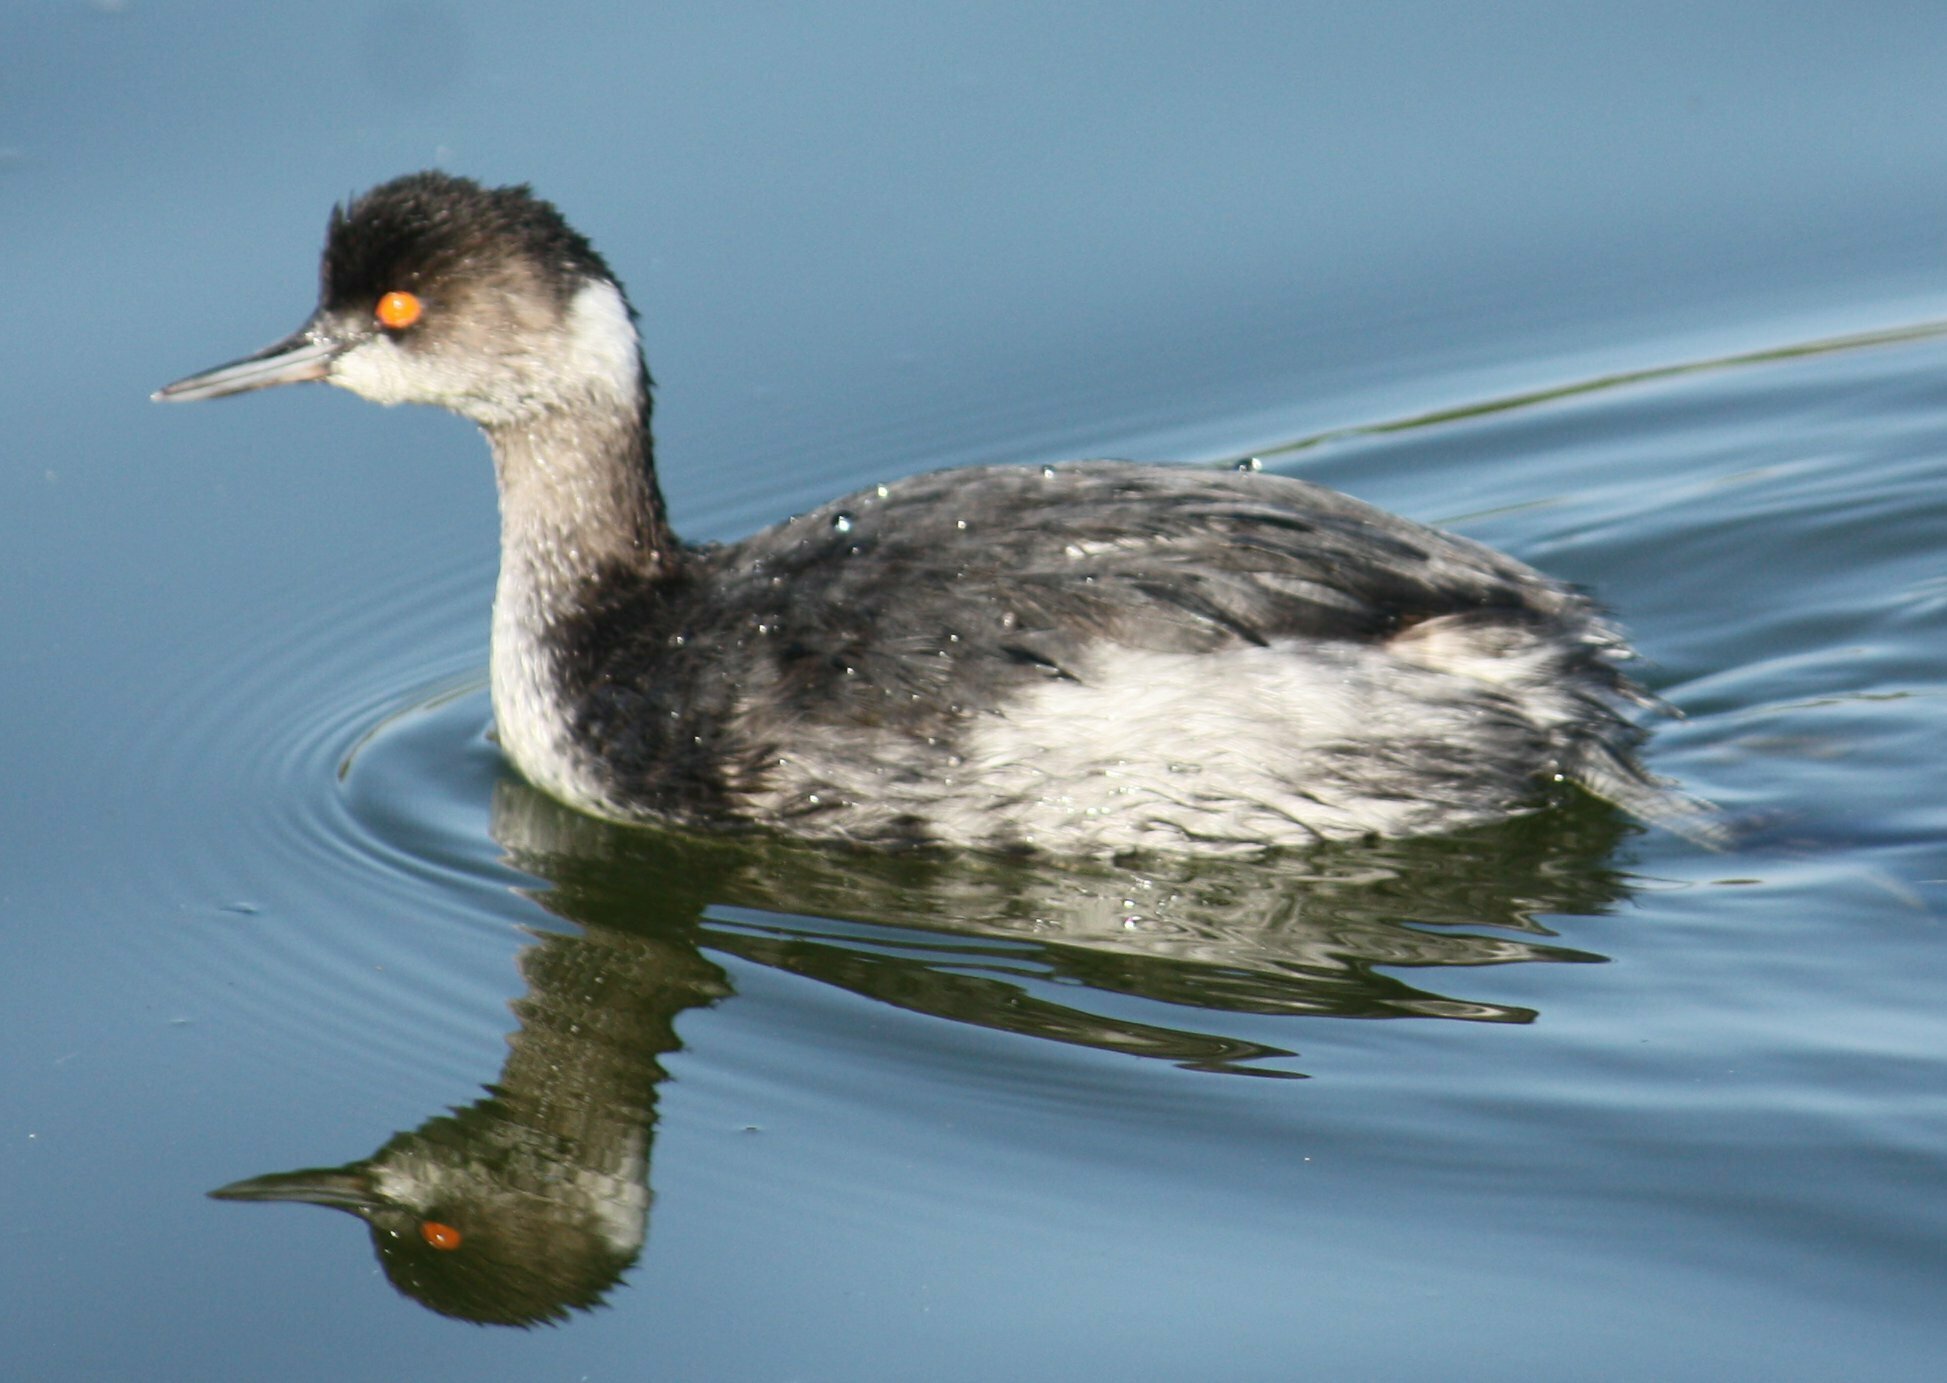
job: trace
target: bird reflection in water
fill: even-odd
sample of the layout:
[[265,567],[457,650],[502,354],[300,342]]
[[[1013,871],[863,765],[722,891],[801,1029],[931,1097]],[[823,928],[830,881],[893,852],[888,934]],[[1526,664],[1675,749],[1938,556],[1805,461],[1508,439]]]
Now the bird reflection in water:
[[[1626,826],[1604,805],[1584,801],[1461,836],[1338,847],[1261,861],[1175,859],[1126,865],[838,853],[785,843],[688,839],[604,823],[568,810],[516,782],[498,787],[492,830],[515,866],[545,882],[535,900],[574,929],[540,931],[518,960],[525,985],[507,1060],[486,1098],[394,1136],[366,1160],[233,1182],[211,1194],[225,1200],[309,1202],[351,1212],[368,1224],[378,1257],[395,1288],[438,1313],[484,1323],[530,1326],[596,1306],[639,1256],[646,1237],[656,1093],[681,1013],[732,993],[710,951],[824,982],[913,1012],[1212,1071],[1292,1077],[1291,1051],[1223,1031],[1224,1013],[1530,1022],[1533,1010],[1446,996],[1381,971],[1603,958],[1552,944],[1536,914],[1601,912],[1626,892],[1609,859]],[[1141,1023],[1089,1010],[1088,995],[1132,994],[1187,1011],[1183,1027]]]

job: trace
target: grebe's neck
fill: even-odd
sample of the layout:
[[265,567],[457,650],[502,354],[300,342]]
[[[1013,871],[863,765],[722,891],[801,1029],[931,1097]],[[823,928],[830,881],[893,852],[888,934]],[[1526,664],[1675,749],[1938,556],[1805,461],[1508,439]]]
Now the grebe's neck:
[[589,797],[588,769],[567,731],[572,719],[563,663],[579,616],[602,603],[613,588],[672,578],[680,565],[681,549],[668,524],[653,464],[650,386],[626,307],[614,286],[598,282],[577,296],[554,358],[559,365],[546,396],[512,417],[482,420],[495,463],[501,515],[501,564],[494,602],[491,677],[496,723],[503,748],[537,785],[572,800]]
[[617,566],[652,578],[672,572],[679,550],[668,526],[653,464],[650,385],[628,306],[615,284],[595,279],[576,293],[549,343],[546,369],[535,371],[531,393],[520,408],[479,418],[493,450],[502,521],[502,588],[512,578],[551,594],[572,598],[580,583]]
[[680,556],[654,472],[648,387],[645,375],[630,399],[536,412],[513,424],[487,428],[499,491],[502,553],[501,590],[505,593],[511,581],[553,601],[577,599],[588,582],[617,569],[654,578],[672,573]]

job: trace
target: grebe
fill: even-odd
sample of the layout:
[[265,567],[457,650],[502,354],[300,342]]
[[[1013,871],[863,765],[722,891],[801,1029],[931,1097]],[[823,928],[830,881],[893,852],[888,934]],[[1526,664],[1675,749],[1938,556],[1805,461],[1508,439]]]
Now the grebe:
[[382,403],[434,403],[474,420],[488,437],[498,481],[503,546],[492,620],[491,689],[499,742],[523,775],[567,804],[607,818],[692,828],[763,827],[840,842],[1103,854],[1145,849],[1249,851],[1349,837],[1444,832],[1540,806],[1551,784],[1569,780],[1648,819],[1695,820],[1693,805],[1641,769],[1628,708],[1653,703],[1618,667],[1629,651],[1588,598],[1510,558],[1316,485],[1270,473],[1100,461],[944,471],[868,488],[729,545],[685,545],[670,529],[652,460],[650,381],[622,286],[587,240],[525,186],[492,188],[436,171],[391,180],[332,212],[316,310],[296,333],[249,358],[169,384],[156,398],[188,401],[319,379]]

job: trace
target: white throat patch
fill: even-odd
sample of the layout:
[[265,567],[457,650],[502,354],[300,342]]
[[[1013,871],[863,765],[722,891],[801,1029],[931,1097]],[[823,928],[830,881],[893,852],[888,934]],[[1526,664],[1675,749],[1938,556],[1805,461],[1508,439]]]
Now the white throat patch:
[[639,339],[624,298],[615,284],[599,279],[581,288],[572,300],[567,315],[567,331],[562,372],[564,378],[582,378],[623,398],[632,398],[638,381]]

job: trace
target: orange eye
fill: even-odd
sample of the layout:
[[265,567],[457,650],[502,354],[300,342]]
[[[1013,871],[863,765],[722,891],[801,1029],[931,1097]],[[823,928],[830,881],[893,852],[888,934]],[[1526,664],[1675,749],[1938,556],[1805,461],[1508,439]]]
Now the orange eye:
[[419,1229],[422,1238],[433,1248],[444,1251],[450,1251],[459,1248],[462,1241],[462,1235],[458,1229],[450,1225],[435,1221],[429,1220],[420,1222]]
[[382,296],[375,309],[375,317],[380,324],[390,329],[401,330],[413,326],[423,315],[424,305],[421,299],[412,293],[404,291],[392,291]]

